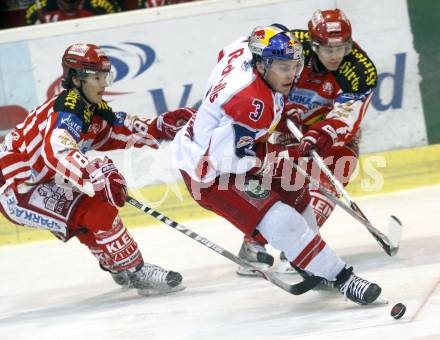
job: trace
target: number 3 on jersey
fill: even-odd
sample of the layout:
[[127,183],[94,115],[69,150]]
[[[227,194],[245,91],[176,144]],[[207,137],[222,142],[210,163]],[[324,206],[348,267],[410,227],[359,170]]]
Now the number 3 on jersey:
[[263,112],[264,108],[264,104],[261,100],[257,99],[253,99],[252,104],[255,108],[256,109],[252,112],[250,112],[250,119],[256,122],[257,121],[259,120]]

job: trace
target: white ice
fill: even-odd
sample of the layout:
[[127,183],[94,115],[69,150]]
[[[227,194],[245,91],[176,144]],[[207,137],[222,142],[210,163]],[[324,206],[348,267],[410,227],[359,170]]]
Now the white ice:
[[[135,291],[118,288],[107,274],[99,269],[95,260],[84,247],[74,240],[66,244],[56,241],[0,248],[0,339],[264,339],[387,339],[440,339],[440,186],[359,199],[356,200],[373,223],[385,232],[389,214],[397,215],[404,224],[401,248],[397,256],[388,258],[365,228],[344,212],[338,209],[323,229],[324,238],[355,270],[361,276],[381,284],[384,294],[390,301],[389,305],[360,306],[345,300],[339,293],[312,291],[300,296],[293,296],[260,278],[242,278],[235,274],[235,264],[166,225],[132,230],[146,260],[182,272],[187,289],[181,292],[160,297],[149,298],[138,296]],[[220,218],[206,220],[183,223],[188,227],[227,249],[237,253],[241,242],[240,232]],[[390,309],[397,301],[407,305],[407,312],[401,320],[394,320],[390,315]],[[146,224],[156,223],[149,217],[145,217]],[[270,249],[275,256],[279,254]]]

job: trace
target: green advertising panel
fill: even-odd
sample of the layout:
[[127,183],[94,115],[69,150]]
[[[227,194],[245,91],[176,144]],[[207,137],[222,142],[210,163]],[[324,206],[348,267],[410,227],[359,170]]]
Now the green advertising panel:
[[[422,78],[420,86],[427,128],[428,140],[430,144],[435,144],[440,143],[440,83],[438,79],[440,60],[440,34],[438,33],[440,18],[440,1],[436,0],[408,0],[408,7],[411,25],[414,36],[414,42],[415,48],[420,57],[419,64],[419,68]],[[405,95],[412,95],[408,93]]]

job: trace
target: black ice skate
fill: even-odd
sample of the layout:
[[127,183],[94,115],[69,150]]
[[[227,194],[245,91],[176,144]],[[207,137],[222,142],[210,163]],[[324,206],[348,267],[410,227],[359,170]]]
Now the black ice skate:
[[[324,278],[321,278],[321,281],[312,289],[321,291],[325,290],[334,291],[335,286],[336,288],[336,284],[334,281],[330,281]],[[313,275],[312,275],[300,268],[296,266],[291,264],[292,272],[299,274],[304,280],[310,279]]]
[[150,295],[159,295],[179,291],[186,288],[181,284],[182,280],[181,274],[173,271],[168,271],[156,265],[144,263],[140,269],[133,273],[128,273],[132,287],[136,288],[139,294],[147,296]]
[[[239,258],[248,262],[259,269],[266,270],[272,266],[274,262],[274,257],[267,252],[264,245],[262,245],[256,241],[247,239],[245,239],[240,249],[238,256]],[[259,276],[260,274],[246,267],[240,266],[237,269],[237,274],[245,276]]]
[[348,267],[350,268],[345,268],[338,274],[336,282],[336,288],[347,298],[356,303],[363,305],[371,304],[373,302],[378,298],[381,292],[381,288],[376,283],[372,283],[353,274],[353,267]]

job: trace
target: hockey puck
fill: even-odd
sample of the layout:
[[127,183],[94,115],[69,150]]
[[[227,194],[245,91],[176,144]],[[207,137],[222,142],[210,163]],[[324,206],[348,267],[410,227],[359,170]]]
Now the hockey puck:
[[391,310],[391,313],[390,313],[393,318],[397,320],[398,319],[399,319],[405,314],[406,310],[406,306],[402,303],[397,303],[396,306],[395,304]]

